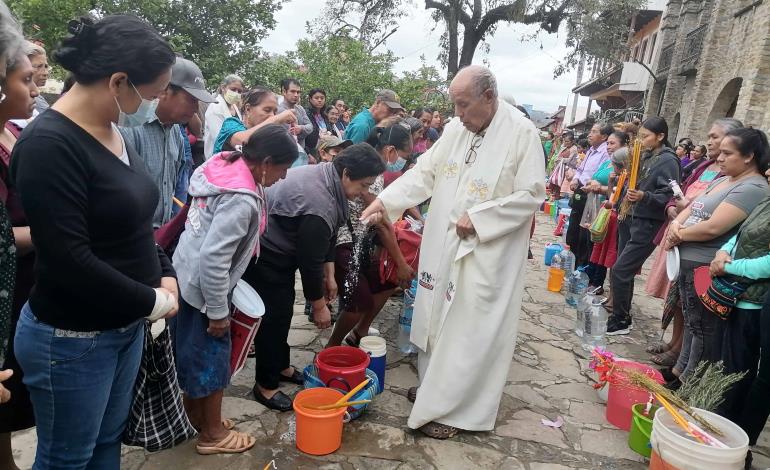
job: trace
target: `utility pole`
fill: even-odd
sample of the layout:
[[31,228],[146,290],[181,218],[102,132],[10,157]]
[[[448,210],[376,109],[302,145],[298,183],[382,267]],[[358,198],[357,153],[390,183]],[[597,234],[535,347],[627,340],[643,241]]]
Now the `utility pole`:
[[[582,83],[582,79],[585,65],[585,55],[581,54],[580,62],[578,66],[577,72],[576,87]],[[571,124],[575,122],[577,106],[578,102],[579,95],[575,92],[573,99],[573,104],[569,123]]]

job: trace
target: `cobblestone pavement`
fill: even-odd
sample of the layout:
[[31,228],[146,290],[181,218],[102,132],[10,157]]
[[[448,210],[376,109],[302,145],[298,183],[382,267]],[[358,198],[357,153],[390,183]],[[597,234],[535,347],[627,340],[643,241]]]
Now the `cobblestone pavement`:
[[[648,464],[626,446],[627,434],[606,422],[603,407],[593,387],[587,357],[574,333],[574,310],[565,308],[564,296],[546,291],[546,270],[542,262],[544,245],[553,240],[553,224],[544,216],[538,215],[538,225],[532,244],[535,259],[527,262],[526,285],[519,327],[518,346],[508,377],[495,431],[462,434],[448,441],[433,440],[408,429],[405,423],[411,407],[406,398],[407,389],[417,384],[415,357],[404,357],[395,346],[400,301],[392,299],[374,323],[388,341],[386,387],[365,416],[345,426],[342,448],[334,454],[318,458],[301,454],[294,446],[294,413],[278,413],[265,409],[250,397],[254,377],[253,361],[237,376],[226,393],[223,413],[238,423],[238,429],[258,436],[257,444],[251,451],[238,455],[201,457],[195,453],[193,441],[172,450],[150,455],[136,448],[123,448],[123,469],[130,470],[213,469],[224,470],[261,469],[273,459],[278,469],[373,469],[494,469],[519,470],[614,469],[645,469]],[[635,327],[630,336],[610,339],[609,350],[625,358],[646,361],[645,345],[658,339],[661,301],[643,295],[643,280],[649,272],[646,268],[637,284],[634,309]],[[326,342],[329,331],[319,333],[303,314],[303,298],[299,294],[289,340],[292,350],[292,364],[301,368],[309,363]],[[33,459],[35,436],[33,430],[14,435],[14,452],[21,467],[30,468]],[[541,418],[555,419],[560,415],[565,420],[561,429],[544,427]],[[770,461],[755,452],[757,468],[770,467]],[[768,436],[764,434],[759,451],[770,456]],[[286,388],[292,394],[298,391],[297,387]]]

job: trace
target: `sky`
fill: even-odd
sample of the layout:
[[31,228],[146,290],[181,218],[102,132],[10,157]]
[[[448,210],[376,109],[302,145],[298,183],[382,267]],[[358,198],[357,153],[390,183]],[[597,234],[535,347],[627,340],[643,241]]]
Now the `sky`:
[[[486,58],[497,78],[500,94],[512,96],[518,104],[531,104],[536,109],[548,112],[555,112],[559,105],[571,105],[572,99],[570,92],[576,85],[576,73],[572,71],[554,80],[553,71],[558,63],[568,52],[564,44],[565,34],[541,34],[536,40],[522,42],[522,37],[536,31],[535,27],[500,23],[494,36],[489,40],[490,50],[488,55],[478,49],[474,58],[474,63],[481,63]],[[413,0],[409,15],[401,21],[401,25],[397,32],[389,38],[385,46],[401,59],[393,66],[396,73],[417,69],[420,65],[420,56],[424,55],[429,65],[434,65],[445,75],[444,71],[437,59],[439,51],[438,43],[442,30],[430,31],[433,23],[421,0]],[[273,53],[281,53],[294,49],[296,41],[306,36],[305,23],[317,19],[325,2],[321,0],[288,0],[276,15],[277,27],[262,43],[264,50]],[[648,7],[663,10],[667,0],[648,0]],[[587,106],[589,99],[581,97],[577,109]]]
[[[486,55],[478,49],[473,63],[481,63],[485,57],[490,63],[490,68],[496,74],[500,95],[511,95],[520,104],[532,104],[534,108],[548,112],[555,111],[559,105],[566,105],[571,90],[575,85],[575,73],[571,72],[557,79],[553,79],[553,70],[560,59],[567,51],[563,44],[564,38],[557,35],[543,35],[536,41],[521,43],[521,36],[534,30],[520,25],[501,25],[490,42],[490,52]],[[386,47],[401,59],[393,66],[396,73],[420,67],[420,56],[424,55],[429,65],[434,65],[445,75],[444,70],[436,59],[439,52],[438,42],[442,30],[431,31],[432,21],[428,12],[416,1],[408,16],[401,21],[401,27],[387,42]],[[282,53],[293,49],[297,40],[306,36],[305,23],[318,17],[323,4],[323,0],[289,0],[276,15],[277,27],[261,44],[266,51],[273,53]]]

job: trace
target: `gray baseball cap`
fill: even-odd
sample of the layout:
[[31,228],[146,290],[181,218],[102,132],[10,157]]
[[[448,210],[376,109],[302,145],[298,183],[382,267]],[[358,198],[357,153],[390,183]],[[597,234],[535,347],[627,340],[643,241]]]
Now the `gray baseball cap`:
[[376,98],[377,102],[378,101],[384,102],[389,108],[399,110],[405,110],[399,102],[401,98],[393,91],[388,89],[384,89],[377,93]]
[[170,84],[177,86],[183,89],[195,98],[203,102],[212,103],[217,101],[205,88],[205,81],[202,73],[198,66],[191,61],[178,56],[172,68],[172,74]]

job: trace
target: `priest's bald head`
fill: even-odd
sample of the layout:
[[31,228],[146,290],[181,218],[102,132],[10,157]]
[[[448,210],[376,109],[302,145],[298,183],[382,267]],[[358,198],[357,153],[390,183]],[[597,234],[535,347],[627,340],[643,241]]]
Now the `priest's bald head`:
[[470,65],[460,70],[452,81],[449,90],[450,97],[455,107],[455,114],[469,131],[476,133],[484,130],[491,122],[497,110],[498,104],[498,94],[496,78],[488,68],[477,65]]

